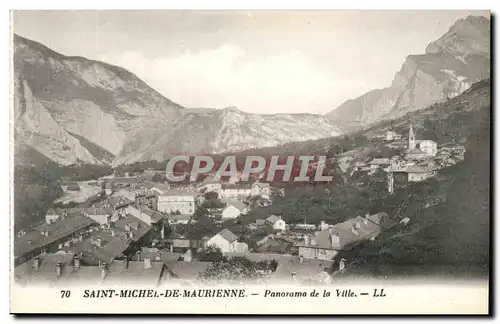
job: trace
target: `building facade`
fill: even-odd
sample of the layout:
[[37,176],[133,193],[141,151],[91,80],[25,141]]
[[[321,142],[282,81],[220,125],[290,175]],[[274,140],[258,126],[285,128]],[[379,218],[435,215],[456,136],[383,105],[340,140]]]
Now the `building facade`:
[[200,193],[192,192],[168,192],[158,197],[158,209],[160,212],[172,214],[172,213],[176,213],[189,215],[193,215],[200,201],[201,197]]

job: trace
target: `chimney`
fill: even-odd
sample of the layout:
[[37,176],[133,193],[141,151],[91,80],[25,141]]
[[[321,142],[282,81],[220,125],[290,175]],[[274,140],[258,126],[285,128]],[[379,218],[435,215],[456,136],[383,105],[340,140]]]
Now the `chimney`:
[[152,267],[151,260],[149,256],[147,257],[145,257],[144,260],[144,269],[148,269]]
[[369,219],[365,218],[363,220],[364,225],[368,225],[368,220]]
[[60,260],[58,263],[57,261],[56,268],[56,272],[58,277],[60,277],[62,273],[62,270],[63,264]]
[[304,238],[304,244],[306,245],[310,245],[310,237],[307,235],[305,235]]
[[124,256],[123,259],[123,265],[124,269],[127,269],[129,265],[129,260],[127,256]]
[[83,234],[80,234],[79,237],[79,241],[82,242],[83,240]]
[[79,257],[75,257],[74,260],[74,268],[78,270],[79,268],[80,270],[80,261]]
[[40,265],[40,259],[39,257],[35,257],[33,260],[33,264],[32,266],[34,270],[39,269]]
[[102,247],[102,239],[103,238],[99,237],[97,239],[96,237],[95,243],[97,246]]
[[137,251],[137,258],[138,264],[141,260],[141,251]]
[[356,235],[359,235],[359,233],[355,227],[356,226],[352,226],[351,228],[351,232]]
[[115,236],[115,232],[113,228],[111,231],[111,236],[114,237]]
[[101,280],[104,280],[107,274],[108,270],[108,264],[107,262],[103,262],[101,265]]
[[299,263],[302,264],[304,260],[303,256],[301,256],[303,255],[299,256]]
[[173,246],[174,248],[173,242],[170,246],[170,253],[173,253]]
[[357,220],[355,226],[356,228],[357,229],[361,228],[361,223],[358,219],[358,222]]

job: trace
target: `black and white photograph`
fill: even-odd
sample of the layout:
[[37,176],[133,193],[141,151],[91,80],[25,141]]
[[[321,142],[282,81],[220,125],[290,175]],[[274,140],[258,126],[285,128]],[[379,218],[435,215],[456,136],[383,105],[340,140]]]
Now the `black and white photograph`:
[[12,10],[11,14],[10,65],[10,154],[12,158],[10,287],[12,313],[314,314],[488,314],[492,239],[491,175],[492,149],[491,11],[468,10]]

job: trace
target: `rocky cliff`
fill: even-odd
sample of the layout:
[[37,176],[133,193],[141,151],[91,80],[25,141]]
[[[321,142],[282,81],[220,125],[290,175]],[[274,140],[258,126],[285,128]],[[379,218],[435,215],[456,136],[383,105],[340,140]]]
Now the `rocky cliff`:
[[146,84],[133,74],[120,67],[79,57],[64,56],[36,42],[14,35],[14,114],[16,159],[18,163],[25,163],[27,148],[34,149],[55,162],[65,165],[81,163],[111,164],[115,165],[148,160],[162,160],[181,151],[192,154],[201,152],[218,153],[267,146],[273,146],[289,142],[327,137],[339,134],[340,130],[322,115],[296,114],[260,115],[245,113],[235,108],[217,109],[187,109],[169,100]]
[[385,88],[371,91],[355,99],[349,100],[326,115],[331,121],[353,127],[360,127],[384,119],[399,117],[409,112],[421,109],[433,104],[456,96],[466,90],[474,83],[490,77],[490,19],[483,17],[470,16],[459,20],[441,37],[428,45],[424,54],[416,55],[409,55],[399,71],[395,76],[391,85]]

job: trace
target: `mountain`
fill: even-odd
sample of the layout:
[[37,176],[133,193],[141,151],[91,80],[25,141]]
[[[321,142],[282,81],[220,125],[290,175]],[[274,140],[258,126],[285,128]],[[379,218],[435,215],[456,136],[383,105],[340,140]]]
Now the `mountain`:
[[310,114],[291,114],[261,115],[245,113],[233,107],[222,109],[187,109],[169,100],[146,84],[135,75],[120,67],[80,57],[64,56],[38,43],[14,34],[14,85],[15,155],[17,164],[30,163],[30,149],[34,149],[51,160],[63,165],[84,163],[117,165],[148,160],[164,160],[173,154],[184,152],[192,154],[201,152],[216,153],[266,146],[273,146],[294,141],[322,138],[337,135],[342,131],[323,116]]
[[220,109],[209,109],[192,111],[188,109],[182,118],[174,122],[169,129],[161,130],[154,135],[155,141],[147,141],[147,138],[152,138],[149,130],[141,136],[129,141],[115,161],[116,164],[121,164],[140,161],[153,160],[163,161],[173,153],[181,153],[186,152],[191,154],[202,153],[221,153],[233,151],[240,151],[254,148],[271,147],[290,142],[300,141],[306,139],[319,139],[338,135],[340,132],[339,128],[332,125],[327,118],[318,115],[308,114],[288,114],[262,115],[246,113],[234,107]]
[[[368,148],[374,145],[382,145],[386,143],[380,139],[385,137],[387,131],[391,130],[406,136],[408,132],[410,124],[413,125],[414,129],[419,136],[432,135],[432,139],[441,145],[451,141],[459,143],[466,141],[471,129],[477,129],[481,120],[490,119],[491,91],[491,79],[484,79],[474,84],[461,94],[448,100],[435,103],[423,109],[410,112],[403,116],[392,119],[382,120],[360,130],[335,137],[282,144],[278,146],[248,150],[240,153],[242,155],[286,155],[290,154],[299,155],[309,155],[314,154],[331,156],[334,147],[343,147],[342,151]],[[367,138],[372,144],[366,143]],[[350,151],[347,155],[354,153]],[[338,149],[337,154],[342,150]]]
[[371,91],[355,99],[347,101],[326,115],[332,122],[354,128],[359,128],[380,120],[399,117],[409,112],[422,109],[434,103],[454,97],[467,89],[474,83],[490,77],[490,19],[483,17],[470,16],[459,20],[441,37],[428,45],[424,54],[408,56],[400,69],[396,74],[391,85],[385,88]]

